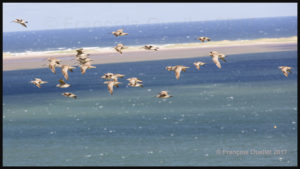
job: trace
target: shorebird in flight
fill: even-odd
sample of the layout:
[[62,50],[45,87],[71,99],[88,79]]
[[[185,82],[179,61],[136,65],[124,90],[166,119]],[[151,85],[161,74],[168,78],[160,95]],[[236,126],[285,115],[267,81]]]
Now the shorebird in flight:
[[94,66],[92,66],[90,62],[86,62],[86,63],[80,65],[81,74],[85,74],[86,70],[88,69],[97,68]]
[[143,84],[141,84],[142,82],[143,81],[135,77],[133,77],[131,78],[126,79],[129,81],[128,85],[132,87],[143,87]]
[[118,81],[118,78],[122,78],[126,75],[120,74],[107,73],[102,76],[100,77],[107,80],[113,79],[111,80],[115,81]]
[[157,47],[155,47],[151,45],[146,45],[143,47],[142,48],[146,50],[151,50],[158,51],[159,48]]
[[168,66],[165,68],[169,71],[174,71],[175,73],[176,79],[179,80],[181,71],[184,71],[185,72],[187,68],[190,68],[185,66],[179,65],[175,66]]
[[200,37],[197,39],[203,42],[208,41],[212,40],[210,38],[206,37]]
[[196,66],[196,69],[200,70],[200,66],[204,66],[206,64],[203,62],[200,61],[192,63]]
[[39,88],[41,88],[41,84],[49,83],[47,81],[43,81],[43,80],[39,78],[35,78],[35,80],[29,82],[32,83]]
[[280,66],[277,68],[281,69],[282,73],[283,71],[284,76],[288,77],[289,73],[291,73],[291,71],[292,67],[286,66]]
[[118,43],[120,44],[116,44],[118,45],[114,47],[115,50],[121,54],[122,54],[122,50],[128,48],[123,45],[124,44]]
[[113,35],[117,37],[120,36],[128,35],[128,33],[124,33],[123,30],[124,29],[119,29],[116,31],[112,32]]
[[78,49],[76,50],[77,54],[76,53],[76,58],[80,58],[83,59],[87,58],[90,54],[87,54],[83,52],[83,48]]
[[68,80],[69,76],[68,75],[68,71],[73,72],[73,68],[74,69],[76,68],[71,66],[66,65],[62,65],[61,67],[62,71],[62,73],[65,79]]
[[92,60],[93,62],[93,60],[89,58],[85,58],[83,59],[79,57],[78,59],[77,57],[77,62],[78,60],[79,64],[83,64],[90,63]]
[[76,99],[78,97],[74,94],[69,92],[65,92],[61,94],[63,95],[63,96]]
[[27,21],[22,20],[24,19],[16,19],[11,22],[13,22],[18,23],[27,28],[27,25],[25,25],[29,22]]
[[66,81],[65,83],[63,79],[60,79],[59,82],[60,83],[55,86],[61,88],[66,88],[70,87],[70,84],[67,84]]
[[[212,58],[212,60],[216,65],[219,69],[221,69],[221,65],[219,60],[220,56],[219,58],[219,53],[215,51],[210,52],[209,54]],[[224,60],[224,59],[225,58],[221,59]]]
[[57,66],[58,67],[62,66],[60,64],[61,60],[51,57],[49,59],[48,57],[49,64],[49,68],[55,75],[56,73],[55,67]]
[[158,98],[169,98],[174,96],[169,95],[167,91],[162,91],[155,96]]
[[228,56],[227,55],[220,53],[216,51],[212,51],[208,54],[211,56],[212,55],[218,55],[219,59],[223,60],[221,61],[228,62],[224,59]]
[[115,81],[105,81],[104,84],[107,84],[108,90],[111,95],[113,95],[113,87],[116,86],[114,87],[119,87],[119,84],[121,84],[121,82]]

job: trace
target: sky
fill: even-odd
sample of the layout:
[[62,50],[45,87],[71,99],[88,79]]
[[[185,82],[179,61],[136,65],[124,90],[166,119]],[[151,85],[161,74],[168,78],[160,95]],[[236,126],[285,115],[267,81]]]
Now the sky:
[[[95,27],[140,24],[166,23],[173,22],[206,21],[209,20],[219,20],[268,17],[291,16],[297,16],[297,3],[3,3],[3,32],[9,32],[35,30],[63,29],[70,28]],[[11,21],[18,18],[28,21],[28,29]]]

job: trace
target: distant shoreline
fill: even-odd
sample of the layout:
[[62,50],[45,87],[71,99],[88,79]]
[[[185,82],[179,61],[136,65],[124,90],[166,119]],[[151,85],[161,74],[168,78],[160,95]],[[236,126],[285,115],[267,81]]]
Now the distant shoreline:
[[[131,46],[123,51],[123,54],[120,54],[113,49],[113,47],[104,49],[100,48],[84,48],[85,52],[90,54],[90,58],[93,59],[93,64],[101,64],[116,63],[145,61],[158,60],[173,59],[188,58],[208,56],[209,52],[214,50],[228,55],[233,54],[258,53],[266,52],[289,51],[297,50],[297,35],[292,37],[282,38],[268,38],[251,40],[221,41],[201,43],[200,42],[194,43],[170,44],[159,46],[159,51],[148,51],[140,48],[143,46]],[[47,57],[56,57],[62,60],[62,64],[70,64],[74,65],[75,61],[74,59],[76,54],[76,50],[61,50],[59,51],[34,52],[11,55],[11,54],[3,53],[3,71],[27,69],[47,68]]]

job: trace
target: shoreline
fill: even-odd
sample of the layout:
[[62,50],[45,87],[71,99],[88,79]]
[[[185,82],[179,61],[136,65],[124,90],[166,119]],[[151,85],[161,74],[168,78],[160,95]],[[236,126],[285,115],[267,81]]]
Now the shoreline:
[[[93,59],[92,64],[106,64],[113,63],[136,62],[145,61],[187,58],[209,56],[208,53],[214,50],[228,55],[235,54],[258,53],[269,52],[290,51],[297,50],[297,37],[291,37],[287,38],[276,38],[236,41],[222,41],[203,43],[170,44],[157,47],[161,48],[157,51],[148,51],[140,48],[141,46],[130,47],[127,49],[123,50],[123,54],[120,54],[113,49],[101,50],[88,49],[83,51],[90,54],[89,58]],[[27,55],[8,56],[3,54],[3,71],[30,69],[47,68],[47,57],[55,57],[62,60],[62,64],[69,64],[74,65],[75,59],[76,52],[73,50],[66,53],[61,52],[48,53],[44,52],[40,53],[30,53]]]

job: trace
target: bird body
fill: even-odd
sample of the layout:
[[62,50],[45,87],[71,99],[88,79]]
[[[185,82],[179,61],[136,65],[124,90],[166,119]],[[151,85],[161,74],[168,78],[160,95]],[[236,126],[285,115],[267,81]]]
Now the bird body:
[[66,81],[65,83],[63,79],[60,79],[59,82],[60,83],[55,86],[61,88],[66,88],[70,87],[70,84],[67,84]]
[[74,94],[69,92],[64,92],[66,93],[62,93],[63,96],[76,99],[78,97]]
[[155,96],[158,98],[169,98],[174,96],[169,95],[167,91],[162,91]]

